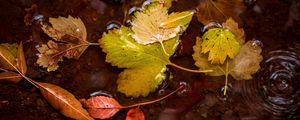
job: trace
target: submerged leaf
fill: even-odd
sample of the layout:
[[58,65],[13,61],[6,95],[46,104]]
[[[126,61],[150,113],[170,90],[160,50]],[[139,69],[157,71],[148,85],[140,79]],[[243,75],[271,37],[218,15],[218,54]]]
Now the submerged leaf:
[[144,114],[141,109],[137,107],[138,108],[133,108],[128,111],[126,116],[126,120],[145,120]]
[[96,96],[88,99],[87,100],[83,99],[80,100],[83,105],[83,106],[87,108],[89,113],[92,117],[102,119],[106,119],[111,117],[115,115],[122,107],[117,101],[113,98],[102,96]]
[[200,2],[198,6],[198,10],[197,15],[198,19],[202,24],[206,25],[211,22],[215,22],[219,23],[224,22],[229,18],[231,17],[240,24],[242,24],[242,21],[239,16],[246,8],[241,0],[200,0]]
[[82,107],[81,103],[75,98],[73,94],[72,94],[66,90],[58,86],[52,84],[39,82],[37,84],[41,92],[46,99],[54,108],[58,110],[64,115],[71,118],[78,120],[90,120],[94,119],[90,117],[88,112],[84,109]]
[[[168,13],[168,8],[167,8],[160,4],[152,4],[148,6],[147,7],[144,11],[138,12],[135,15],[135,17],[132,22],[132,29],[134,33],[132,36],[139,44],[143,44],[144,45],[153,43],[158,42],[162,42],[166,40],[170,40],[172,38],[176,37],[179,33],[185,29],[184,26],[188,24],[189,24],[191,16],[190,11],[182,13],[173,13],[175,14],[169,16]],[[178,15],[186,15],[182,18],[179,17],[182,17]],[[172,17],[169,19],[167,18]],[[161,28],[164,27],[165,25],[165,28]],[[173,26],[176,25],[178,26]]]
[[[132,37],[132,32],[129,28],[122,27],[117,30],[117,29],[110,31],[106,34],[99,40],[102,50],[107,54],[106,58],[106,62],[110,62],[113,66],[117,66],[120,68],[128,68],[121,73],[117,81],[118,85],[118,90],[128,96],[138,97],[142,95],[142,96],[146,96],[157,88],[157,86],[161,84],[166,75],[164,73],[166,69],[166,65],[170,64],[169,57],[161,51],[163,51],[161,46],[158,42],[150,45],[142,45],[137,43]],[[179,37],[174,37],[176,38],[170,40],[163,43],[167,52],[173,54],[177,47]]]
[[9,81],[14,83],[18,83],[22,78],[22,76],[21,75],[14,72],[3,72],[1,73],[0,74],[0,80],[4,80]]
[[200,51],[205,54],[205,53],[209,52],[208,60],[211,61],[212,64],[223,64],[227,56],[232,59],[236,56],[239,51],[240,45],[235,38],[235,34],[234,36],[228,29],[218,28],[211,28],[213,29],[209,29],[203,36],[202,39],[204,40],[201,45],[202,50]]
[[53,27],[43,24],[42,28],[44,32],[54,39],[54,41],[49,41],[46,46],[46,44],[41,45],[41,47],[37,49],[40,53],[39,56],[37,63],[45,68],[48,68],[48,71],[53,71],[57,69],[58,67],[57,63],[58,61],[62,61],[62,57],[63,57],[78,59],[87,48],[89,44],[87,40],[87,34],[86,29],[82,21],[78,18],[74,18],[71,16],[67,17],[69,18],[62,17],[56,18],[50,18],[49,20]]

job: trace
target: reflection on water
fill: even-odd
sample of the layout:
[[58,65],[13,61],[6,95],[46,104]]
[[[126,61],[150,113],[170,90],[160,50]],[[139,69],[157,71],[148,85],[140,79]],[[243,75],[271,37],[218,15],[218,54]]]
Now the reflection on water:
[[273,51],[269,52],[264,58],[264,60],[261,64],[262,69],[260,71],[258,76],[256,80],[252,80],[247,82],[243,82],[241,89],[242,94],[244,103],[248,106],[255,116],[262,117],[269,117],[271,116],[275,118],[287,118],[291,119],[296,118],[300,118],[300,88],[299,79],[300,67],[300,43],[294,43],[293,45],[289,45]]

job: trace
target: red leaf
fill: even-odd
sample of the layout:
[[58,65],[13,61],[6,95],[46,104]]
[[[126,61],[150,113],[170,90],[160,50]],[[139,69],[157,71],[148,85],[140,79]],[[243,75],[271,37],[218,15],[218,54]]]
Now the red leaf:
[[137,108],[133,108],[128,111],[127,113],[126,120],[145,120],[144,114],[141,110],[141,108],[140,110],[137,106]]
[[84,107],[88,108],[88,111],[92,117],[102,119],[106,119],[111,117],[115,115],[122,107],[117,101],[113,98],[102,96],[97,96],[86,99],[88,100],[82,99],[80,100]]

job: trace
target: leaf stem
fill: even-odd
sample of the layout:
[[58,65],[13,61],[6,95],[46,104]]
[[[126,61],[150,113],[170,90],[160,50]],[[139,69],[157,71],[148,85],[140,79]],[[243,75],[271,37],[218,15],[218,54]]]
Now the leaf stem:
[[164,53],[165,53],[165,56],[166,54],[169,58],[170,54],[166,52],[168,51],[166,51],[164,46],[163,41],[159,41],[159,43],[160,43]]
[[226,95],[227,88],[228,84],[228,60],[226,60],[226,65],[225,76],[225,80],[224,93],[222,94]]
[[140,106],[150,104],[161,101],[162,100],[172,95],[180,90],[184,88],[184,85],[180,85],[176,90],[161,98],[154,100],[146,102],[139,103],[131,105],[125,106],[120,107],[124,109],[125,108],[139,107],[137,106]]
[[173,63],[169,63],[169,65],[173,66],[182,70],[195,73],[202,73],[213,72],[213,70],[194,70],[182,67],[182,66],[177,65]]

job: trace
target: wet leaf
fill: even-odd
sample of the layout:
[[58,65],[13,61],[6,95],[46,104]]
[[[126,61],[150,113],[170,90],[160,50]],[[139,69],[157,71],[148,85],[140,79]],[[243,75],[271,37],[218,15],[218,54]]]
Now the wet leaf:
[[164,7],[169,8],[172,6],[172,1],[175,1],[173,0],[153,0],[153,2],[158,2],[158,3],[163,5]]
[[18,83],[22,78],[22,76],[21,75],[14,72],[3,72],[1,73],[0,74],[0,81],[3,80],[9,81],[14,83]]
[[40,53],[38,55],[39,57],[37,63],[41,66],[45,68],[49,71],[53,71],[57,69],[58,65],[57,66],[58,61],[62,61],[62,57],[66,57],[69,59],[73,58],[78,60],[81,55],[87,48],[89,44],[87,40],[87,34],[86,29],[83,23],[80,18],[73,18],[72,16],[68,16],[68,18],[62,17],[54,18],[50,18],[49,21],[52,25],[52,27],[48,25],[43,24],[42,28],[44,32],[54,39],[54,41],[50,40],[47,44],[43,44],[40,48],[37,48]]
[[[245,43],[245,38],[243,29],[239,28],[237,24],[233,21],[229,20],[227,20],[227,22],[222,24],[225,29],[231,30],[231,31],[234,35],[235,36],[239,36],[236,38],[241,47],[234,59],[228,60],[229,68],[229,74],[235,78],[237,80],[247,80],[253,78],[250,76],[257,72],[260,68],[259,64],[262,60],[261,52],[262,50],[260,46],[258,45],[258,41],[249,41]],[[195,61],[195,65],[199,67],[201,69],[199,70],[211,69],[214,71],[206,74],[213,76],[220,76],[225,74],[226,65],[224,64],[220,65],[214,64],[212,64],[209,62],[207,54],[203,54],[202,49],[202,41],[206,41],[198,37],[195,46],[193,47],[194,51],[193,58]]]
[[[185,25],[189,24],[190,20],[188,15],[187,14],[188,17],[181,18],[181,20],[179,15],[184,15],[187,13],[181,14],[182,13],[177,13],[173,15],[171,15],[172,19],[176,19],[174,23],[169,19],[167,18],[171,17],[168,14],[168,8],[167,8],[160,4],[150,4],[146,9],[140,12],[135,13],[135,17],[132,22],[132,29],[134,33],[132,36],[139,44],[143,44],[144,45],[153,43],[158,42],[162,43],[163,41],[168,40],[177,36],[180,32],[185,30]],[[163,21],[164,23],[162,24],[167,24],[165,29],[160,26]],[[174,26],[174,25],[178,25],[179,26]],[[183,23],[179,23],[182,22],[183,20]],[[166,22],[171,22],[169,23]]]
[[[155,90],[161,83],[166,76],[164,72],[165,72],[167,64],[170,64],[169,57],[161,51],[163,51],[161,45],[158,43],[147,45],[142,45],[137,43],[132,37],[132,32],[129,28],[123,27],[120,29],[116,29],[108,32],[108,34],[104,34],[102,38],[99,40],[102,50],[107,54],[106,58],[106,62],[110,63],[114,66],[121,68],[128,68],[123,71],[119,76],[117,83],[118,83],[118,91],[119,91],[129,96],[137,97],[142,96],[147,96],[151,92]],[[178,42],[178,36],[173,39],[167,41],[163,43],[167,52],[173,54],[177,48]]]
[[243,0],[200,0],[200,2],[198,6],[198,10],[197,15],[198,19],[202,24],[206,25],[211,22],[215,22],[220,23],[224,22],[229,18],[231,17],[232,18],[240,24],[242,24],[242,21],[240,17],[239,16],[246,8],[242,1]]
[[160,27],[165,28],[170,28],[180,26],[184,26],[189,24],[191,20],[193,15],[194,15],[194,12],[192,11],[186,11],[182,12],[176,12],[169,15],[168,18],[160,23]]
[[[5,56],[6,59],[15,66],[16,66],[16,56],[17,46],[19,45],[15,44],[10,44],[4,43],[6,44],[1,44],[0,47],[0,53],[4,56]],[[4,58],[0,57],[0,67],[7,70],[15,70]]]
[[27,69],[26,60],[24,55],[23,46],[22,42],[21,42],[18,48],[17,55],[17,66],[21,73],[25,75],[27,71]]
[[145,120],[144,114],[141,109],[137,107],[138,108],[133,108],[128,111],[126,116],[126,120]]
[[102,119],[106,119],[111,117],[115,115],[122,107],[114,98],[102,96],[96,96],[88,99],[87,100],[83,99],[80,100],[84,107],[86,107],[88,111],[92,117]]
[[201,46],[202,50],[200,51],[205,54],[209,52],[208,60],[211,61],[212,64],[223,64],[228,55],[228,57],[231,59],[232,59],[236,56],[239,51],[240,47],[240,45],[235,38],[235,35],[231,33],[228,29],[218,28],[211,28],[213,29],[209,29],[202,37],[203,40]]
[[79,120],[84,120],[89,119],[87,120],[91,120],[94,119],[90,117],[88,113],[85,109],[83,109],[81,104],[71,93],[64,89],[58,86],[52,84],[39,82],[37,84],[41,92],[46,99],[54,108],[58,110],[64,115],[71,118]]

